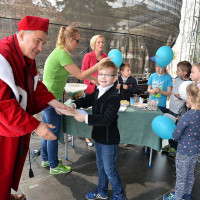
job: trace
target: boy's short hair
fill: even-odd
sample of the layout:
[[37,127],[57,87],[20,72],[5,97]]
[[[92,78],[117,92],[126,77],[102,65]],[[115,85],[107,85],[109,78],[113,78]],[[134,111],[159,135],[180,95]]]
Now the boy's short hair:
[[130,64],[128,63],[122,63],[120,67],[120,71],[124,71],[125,67],[131,68]]
[[118,67],[111,61],[106,61],[104,62],[100,65],[99,70],[106,69],[112,69],[114,75],[117,75],[118,69]]
[[182,71],[186,71],[187,72],[186,77],[190,77],[192,65],[191,66],[190,62],[186,61],[182,61],[178,63],[177,66],[178,67],[180,67]]

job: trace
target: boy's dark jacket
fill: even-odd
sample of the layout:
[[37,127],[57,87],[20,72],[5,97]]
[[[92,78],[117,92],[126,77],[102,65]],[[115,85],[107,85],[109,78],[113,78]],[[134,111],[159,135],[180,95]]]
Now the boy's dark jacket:
[[[136,79],[131,76],[127,78],[126,82],[124,84],[123,82],[123,80],[121,76],[118,76],[118,80],[116,81],[114,85],[115,85],[115,88],[119,82],[120,85],[121,83],[120,89],[120,93],[119,93],[121,100],[125,100],[130,101],[130,97],[133,97],[133,94],[140,94],[141,92],[138,88]],[[128,86],[128,89],[127,90],[123,89],[123,84],[129,85]]]
[[92,125],[93,126],[92,135],[92,139],[99,143],[106,144],[116,144],[120,142],[120,137],[118,128],[117,123],[118,115],[117,115],[120,105],[120,98],[114,86],[113,86],[98,99],[99,90],[95,89],[94,93],[88,95],[84,98],[77,99],[74,103],[76,104],[77,108],[86,108],[92,106],[92,114],[88,116],[88,125]]

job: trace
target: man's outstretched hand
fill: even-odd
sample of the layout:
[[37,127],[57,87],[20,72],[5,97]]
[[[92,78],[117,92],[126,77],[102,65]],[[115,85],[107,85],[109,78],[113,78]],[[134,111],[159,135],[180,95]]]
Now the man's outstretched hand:
[[41,123],[40,123],[38,127],[36,128],[35,133],[40,137],[46,140],[56,140],[57,138],[50,130],[49,128],[54,128],[56,127],[51,124]]
[[57,110],[56,108],[60,109],[58,108],[69,110],[67,111],[71,111],[71,108],[66,105],[63,103],[62,103],[55,99],[53,99],[53,100],[48,103],[48,104],[54,108],[55,108],[55,112],[56,110],[57,114],[62,115],[62,113]]

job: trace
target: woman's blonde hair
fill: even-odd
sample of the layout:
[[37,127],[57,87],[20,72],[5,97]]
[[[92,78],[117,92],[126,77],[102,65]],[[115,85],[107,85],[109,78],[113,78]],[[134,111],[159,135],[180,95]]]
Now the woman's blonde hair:
[[61,26],[58,36],[56,46],[59,47],[64,48],[66,44],[66,40],[69,38],[73,39],[72,38],[74,37],[75,33],[79,33],[79,32],[78,28],[73,26],[69,26],[65,27],[66,26]]
[[99,37],[102,37],[104,41],[105,41],[104,37],[101,35],[95,35],[91,38],[90,42],[90,46],[92,50],[94,50],[96,41]]
[[194,103],[195,107],[195,109],[200,109],[200,84],[192,83],[186,88],[187,94],[187,95],[192,97],[192,102]]

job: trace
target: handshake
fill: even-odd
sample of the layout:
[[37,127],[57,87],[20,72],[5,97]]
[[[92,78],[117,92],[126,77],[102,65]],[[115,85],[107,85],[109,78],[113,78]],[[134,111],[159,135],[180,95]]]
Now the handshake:
[[75,104],[73,103],[71,103],[68,107],[69,108],[68,110],[66,109],[56,108],[57,110],[64,114],[68,116],[74,116],[75,119],[80,122],[84,122],[86,118],[87,114],[86,112],[84,113],[80,113],[78,109],[77,111]]

